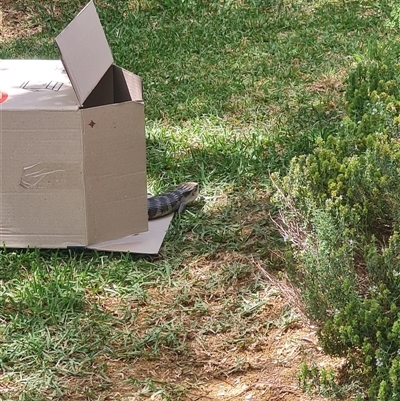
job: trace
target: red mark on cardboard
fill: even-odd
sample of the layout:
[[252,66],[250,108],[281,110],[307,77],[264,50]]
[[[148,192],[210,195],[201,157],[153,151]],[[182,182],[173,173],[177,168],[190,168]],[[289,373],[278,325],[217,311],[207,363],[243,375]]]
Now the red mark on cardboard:
[[2,103],[6,101],[8,97],[8,94],[5,92],[0,90],[0,103]]
[[91,121],[88,125],[91,126],[92,129],[96,123],[92,120]]

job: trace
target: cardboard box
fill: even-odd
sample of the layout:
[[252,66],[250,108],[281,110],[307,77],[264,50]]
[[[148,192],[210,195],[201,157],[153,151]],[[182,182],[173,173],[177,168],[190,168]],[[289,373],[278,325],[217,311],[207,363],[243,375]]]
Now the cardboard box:
[[158,236],[148,232],[141,236],[136,234],[148,231],[146,176],[146,154],[142,82],[140,77],[115,65],[94,5],[91,1],[56,39],[62,60],[0,60],[0,172],[0,243],[12,248],[31,247],[50,248],[83,247],[106,250],[157,253],[169,224],[170,218],[152,224],[153,232],[158,232]]

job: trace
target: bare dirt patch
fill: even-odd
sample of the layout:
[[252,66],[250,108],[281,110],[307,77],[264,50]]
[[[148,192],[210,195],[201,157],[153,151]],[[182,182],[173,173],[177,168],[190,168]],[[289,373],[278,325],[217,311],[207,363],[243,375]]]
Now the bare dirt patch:
[[[145,304],[140,306],[135,322],[127,329],[143,340],[153,333],[155,327],[165,328],[164,336],[172,335],[170,341],[160,335],[158,350],[154,353],[154,343],[149,344],[147,351],[137,356],[129,356],[129,350],[119,345],[120,358],[100,358],[93,368],[93,375],[85,380],[68,378],[69,400],[84,400],[81,389],[89,389],[100,400],[118,400],[129,401],[146,399],[159,400],[166,399],[188,401],[228,400],[232,401],[289,400],[319,401],[325,399],[317,395],[311,396],[303,393],[299,386],[298,376],[301,363],[305,361],[320,367],[340,368],[344,361],[327,357],[317,345],[316,329],[293,303],[294,296],[291,287],[285,280],[268,274],[269,284],[250,294],[247,289],[262,278],[255,259],[246,259],[250,268],[231,281],[230,285],[222,286],[218,276],[226,283],[227,259],[225,255],[215,255],[214,259],[204,258],[191,267],[184,282],[173,287],[152,288]],[[123,305],[113,302],[102,301],[102,305],[110,313],[118,316]]]
[[33,24],[31,18],[29,10],[23,7],[16,6],[15,0],[3,0],[0,10],[0,40],[10,40],[17,37],[20,38],[27,37],[41,31],[41,26]]

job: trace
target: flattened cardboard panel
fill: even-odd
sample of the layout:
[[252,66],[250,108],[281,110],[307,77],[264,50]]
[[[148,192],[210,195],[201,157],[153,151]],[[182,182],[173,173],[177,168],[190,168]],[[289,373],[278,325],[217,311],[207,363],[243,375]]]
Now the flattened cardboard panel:
[[11,247],[39,246],[44,247],[63,247],[66,243],[85,244],[86,236],[82,165],[82,146],[80,132],[80,119],[79,112],[48,112],[28,111],[24,112],[2,111],[1,148],[1,186],[2,194],[0,206],[0,241]]
[[159,219],[149,221],[149,231],[135,235],[128,236],[120,239],[101,243],[88,247],[89,249],[114,252],[126,252],[142,254],[157,254],[161,247],[165,236],[174,214],[171,214]]
[[55,39],[60,51],[62,60],[81,106],[109,68],[113,63],[113,58],[93,2],[92,0],[85,7],[63,31]]
[[142,81],[141,77],[130,72],[120,67],[114,65],[114,91],[115,102],[122,102],[130,100],[137,102],[143,102],[143,88]]
[[84,157],[84,174],[85,178],[88,237],[88,245],[122,237],[135,233],[147,231],[148,227],[147,216],[146,164],[144,124],[144,105],[128,102],[82,110]]

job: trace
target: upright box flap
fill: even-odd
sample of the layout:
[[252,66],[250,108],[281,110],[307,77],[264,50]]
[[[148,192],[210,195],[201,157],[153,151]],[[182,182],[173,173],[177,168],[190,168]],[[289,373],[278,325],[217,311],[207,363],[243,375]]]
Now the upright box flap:
[[61,59],[63,63],[78,99],[81,106],[113,63],[113,57],[110,49],[93,1],[90,1],[85,7],[61,33],[55,39],[61,55]]

